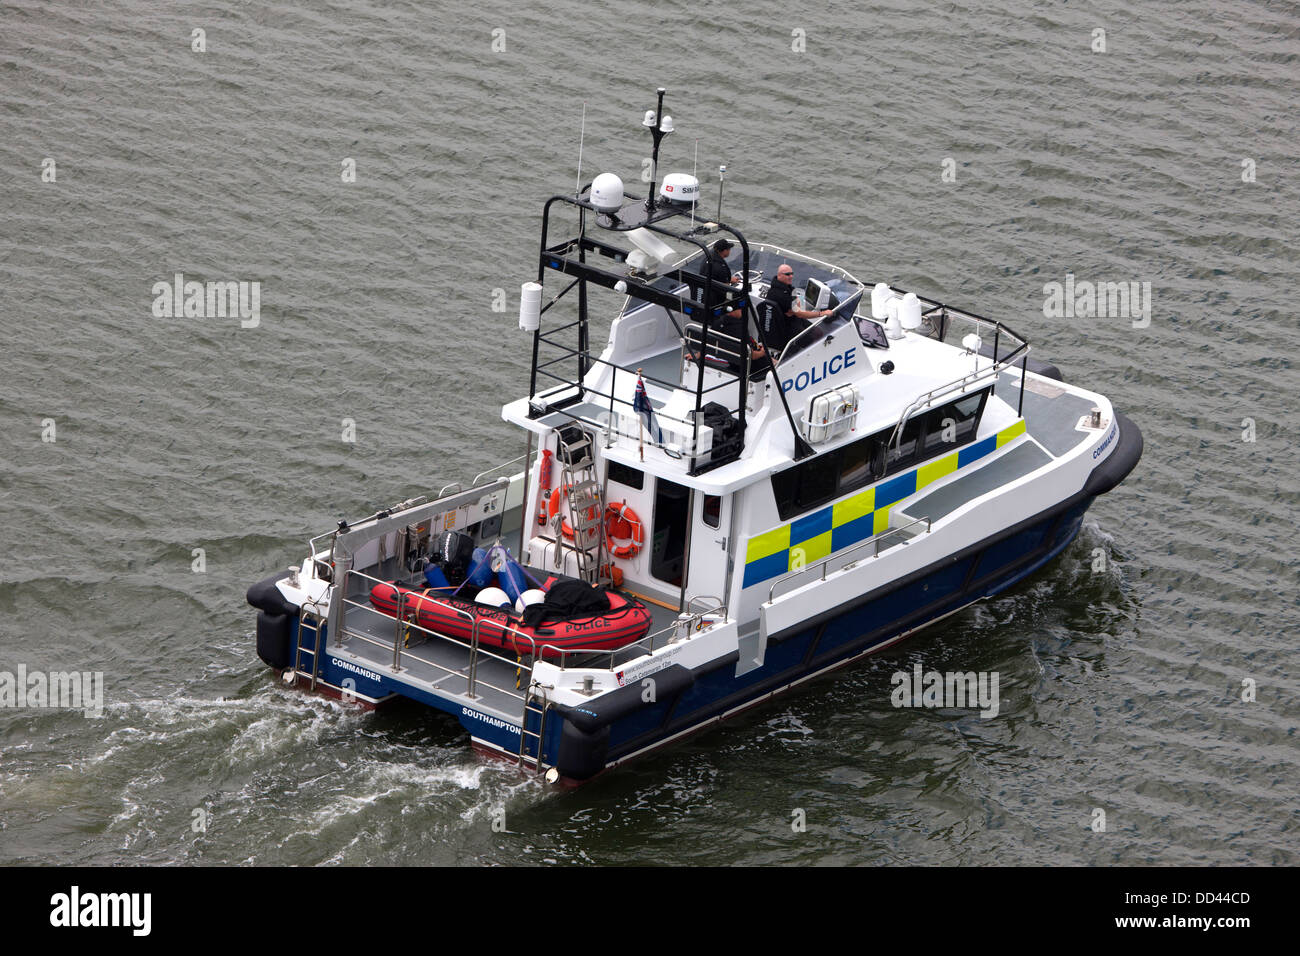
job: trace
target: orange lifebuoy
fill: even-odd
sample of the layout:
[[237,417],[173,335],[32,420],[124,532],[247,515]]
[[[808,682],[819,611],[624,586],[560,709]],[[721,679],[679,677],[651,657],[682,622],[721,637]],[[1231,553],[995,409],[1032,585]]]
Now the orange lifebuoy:
[[610,546],[610,554],[617,558],[628,559],[636,556],[641,549],[644,539],[643,525],[636,513],[624,503],[617,505],[611,504],[607,506],[606,517],[606,538],[612,545],[615,538],[631,539],[626,545]]
[[[561,496],[567,497],[569,486],[557,487],[552,491],[547,508],[548,520],[553,520],[559,512]],[[565,538],[573,539],[574,530],[566,518],[562,521],[561,530]],[[593,507],[587,511],[589,519],[595,519],[595,511]]]

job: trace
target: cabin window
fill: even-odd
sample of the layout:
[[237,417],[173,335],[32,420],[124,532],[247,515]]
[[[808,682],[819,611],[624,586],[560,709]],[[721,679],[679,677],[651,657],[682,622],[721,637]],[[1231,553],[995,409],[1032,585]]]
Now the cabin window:
[[640,470],[611,461],[608,465],[607,479],[636,490],[642,490],[644,483],[644,473]]
[[[892,474],[905,469],[916,461],[919,441],[925,416],[923,415],[908,420],[903,427],[897,441],[889,444],[886,456],[886,474]],[[886,438],[894,433],[891,429]]]
[[867,484],[871,479],[871,467],[872,447],[876,440],[872,438],[866,438],[844,447],[841,452],[839,487],[839,493],[846,493]]
[[722,501],[721,496],[709,495],[703,496],[702,512],[703,520],[706,525],[711,528],[718,528],[720,524],[721,508]]
[[980,413],[987,395],[985,391],[948,404],[929,413],[924,446],[927,457],[940,454],[965,444],[973,438]]
[[800,465],[773,475],[771,480],[779,514],[782,520],[787,520],[801,510],[799,505],[798,492]]
[[804,466],[800,481],[800,503],[803,508],[809,508],[826,502],[835,497],[839,472],[838,462],[839,452],[835,451],[811,460]]
[[[981,413],[990,392],[986,390],[919,414],[904,424],[897,448],[888,442],[895,431],[892,427],[816,457],[771,476],[772,488],[781,520],[786,521],[892,474],[897,473],[973,440]],[[944,437],[944,419],[953,423],[948,442]]]
[[873,462],[884,440],[879,436],[870,436],[844,447],[823,453],[801,464],[772,476],[772,487],[781,519],[786,520],[826,503],[835,498],[865,486],[882,475],[873,474]]

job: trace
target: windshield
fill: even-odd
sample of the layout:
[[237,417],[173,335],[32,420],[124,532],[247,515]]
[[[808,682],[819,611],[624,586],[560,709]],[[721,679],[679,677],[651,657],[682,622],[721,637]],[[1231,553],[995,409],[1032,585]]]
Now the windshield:
[[778,365],[782,365],[799,354],[852,322],[858,304],[862,296],[862,290],[858,292],[836,307],[830,315],[811,321],[810,326],[799,334],[790,342],[782,353]]

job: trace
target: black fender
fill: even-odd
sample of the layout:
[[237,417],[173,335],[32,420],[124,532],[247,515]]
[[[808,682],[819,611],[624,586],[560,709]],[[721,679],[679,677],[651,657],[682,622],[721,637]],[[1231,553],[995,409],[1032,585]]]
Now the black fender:
[[[586,780],[602,771],[607,764],[610,739],[610,727],[616,721],[639,709],[668,703],[676,695],[694,683],[695,675],[688,668],[675,664],[642,678],[633,680],[628,685],[578,705],[555,704],[554,711],[564,717],[554,765],[563,777],[574,780]],[[654,700],[650,703],[643,698],[647,689],[646,680],[653,680]]]
[[270,667],[279,670],[289,667],[292,663],[292,619],[289,615],[273,614],[263,610],[258,612],[256,628],[256,644],[258,656]]
[[579,781],[589,779],[604,770],[607,759],[610,733],[609,725],[592,732],[584,731],[565,719],[562,725],[561,735],[554,763],[556,768],[563,777]]
[[269,666],[278,670],[291,666],[293,652],[292,643],[300,608],[285,599],[276,584],[290,575],[290,571],[286,570],[262,580],[251,586],[246,593],[247,602],[258,611],[256,626],[256,645],[258,656]]
[[1115,420],[1119,428],[1116,447],[1091,473],[1082,493],[1094,497],[1107,493],[1123,481],[1136,466],[1144,450],[1144,439],[1136,424],[1126,416],[1116,410]]
[[251,586],[246,593],[247,603],[256,609],[270,613],[296,617],[299,613],[299,607],[286,600],[276,585],[287,577],[293,572],[286,570],[275,575],[266,578]]

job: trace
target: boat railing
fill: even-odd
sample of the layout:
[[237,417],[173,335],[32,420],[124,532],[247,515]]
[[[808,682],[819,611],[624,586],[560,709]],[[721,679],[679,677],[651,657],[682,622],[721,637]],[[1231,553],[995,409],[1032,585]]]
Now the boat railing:
[[764,252],[769,253],[818,267],[827,271],[840,278],[861,288],[866,288],[857,278],[842,268],[799,252],[792,251],[769,243],[758,242],[750,244],[751,254],[755,252]]
[[[613,670],[618,663],[617,658],[629,654],[620,662],[626,664],[638,658],[647,656],[655,650],[657,639],[659,647],[676,642],[704,629],[707,621],[709,626],[716,622],[708,619],[726,616],[726,603],[717,598],[707,597],[702,599],[694,598],[687,602],[687,609],[669,626],[650,633],[637,641],[614,649],[602,648],[562,648],[543,643],[539,648],[542,652],[553,651],[552,657],[558,657],[558,666],[562,671],[571,667],[591,668],[595,666],[591,659],[607,657],[608,665],[605,669]],[[582,658],[581,663],[570,664],[572,658]]]
[[[950,395],[966,391],[975,385],[997,377],[1001,372],[1018,364],[1021,370],[1020,391],[1017,414],[1022,414],[1026,360],[1030,349],[1028,341],[1003,323],[950,307],[937,304],[923,313],[923,318],[940,319],[935,338],[943,342],[952,319],[973,323],[978,333],[990,329],[993,334],[993,349],[988,365],[980,367],[981,352],[975,352],[975,368],[966,374],[921,393],[904,408],[887,444],[898,448],[906,421],[918,412],[930,407],[937,401]],[[1012,349],[1004,355],[997,354],[1004,337],[1013,345]],[[855,321],[865,320],[865,316],[857,315]]]
[[520,455],[478,473],[471,482],[472,485],[476,485],[486,476],[514,478],[514,476],[507,473],[507,469],[509,469],[517,463],[525,462],[532,456],[531,452]]
[[[349,570],[345,576],[345,584],[352,585],[359,579],[363,593],[368,594],[371,587],[380,584],[397,588],[397,609],[392,617],[394,630],[391,644],[376,638],[362,629],[349,624],[348,609],[387,618],[391,616],[357,599],[347,597],[348,589],[344,588],[342,636],[393,651],[393,673],[401,672],[403,660],[415,660],[447,674],[466,678],[465,696],[472,699],[481,696],[478,692],[483,686],[523,702],[525,695],[517,686],[513,689],[496,685],[478,675],[480,658],[485,657],[515,668],[518,673],[517,685],[527,686],[522,673],[526,671],[531,682],[531,666],[485,649],[481,645],[481,619],[466,610],[431,596],[417,593],[414,600],[408,600],[408,594],[389,581],[384,581],[359,571]],[[411,633],[418,633],[432,640],[442,641],[468,652],[466,666],[452,667],[412,651],[408,645]],[[419,623],[418,610],[429,605],[437,606],[464,620],[471,633],[470,641],[437,631]],[[534,638],[509,626],[491,622],[493,628],[515,634],[519,648],[527,646],[529,655],[536,659],[537,644]]]
[[[687,358],[687,349],[699,348],[704,358],[715,357],[723,361],[742,360],[741,338],[710,328],[707,336],[703,336],[704,328],[701,323],[688,323],[684,330],[683,345],[687,347],[683,352],[683,363]],[[723,342],[733,344],[732,348],[722,347]],[[689,357],[694,358],[693,352]],[[704,345],[699,346],[702,340]]]
[[335,540],[342,534],[355,537],[357,533],[377,528],[381,522],[392,524],[388,519],[401,518],[405,523],[418,522],[424,518],[444,513],[478,501],[489,495],[506,491],[510,480],[504,476],[482,483],[476,478],[469,488],[463,488],[459,482],[445,486],[436,498],[431,501],[425,494],[398,503],[343,527],[313,536],[308,541],[309,560],[328,565],[333,560]]
[[[831,555],[818,564],[801,566],[778,578],[771,584],[767,604],[771,604],[775,599],[776,590],[781,585],[809,573],[820,569],[820,579],[825,582],[828,572],[828,566],[835,561],[842,561],[867,548],[872,550],[871,558],[878,558],[882,550],[882,543],[891,536],[902,535],[913,527],[924,524],[926,533],[930,533],[932,522],[930,516],[922,516],[897,527],[888,528],[848,549]],[[837,568],[837,572],[851,569],[857,566],[857,560],[849,561]],[[909,541],[912,536],[903,537],[903,542]]]
[[[396,615],[390,615],[356,598],[344,596],[341,637],[393,651],[392,673],[401,672],[404,661],[417,661],[447,675],[466,678],[465,696],[473,700],[481,695],[477,692],[485,687],[524,703],[527,695],[521,688],[532,687],[534,663],[543,658],[558,662],[561,671],[574,667],[593,668],[604,658],[609,669],[649,655],[656,649],[688,638],[712,625],[727,614],[725,602],[715,597],[694,598],[687,602],[687,609],[672,624],[620,648],[564,648],[545,643],[511,625],[492,621],[490,627],[512,637],[517,652],[514,660],[486,649],[481,644],[482,620],[466,610],[431,596],[416,593],[416,600],[409,600],[406,592],[398,589]],[[473,635],[469,642],[418,623],[419,607],[433,604],[465,620]],[[411,634],[420,634],[431,640],[446,642],[468,652],[467,666],[454,667],[419,654],[408,646]],[[495,684],[479,675],[479,659],[486,657],[516,670],[516,685],[513,689]],[[393,640],[383,641],[350,621],[350,614],[378,615],[393,622]],[[368,594],[373,585],[397,586],[359,571],[349,570],[345,576],[345,585],[360,585],[360,593]]]
[[[669,414],[658,408],[654,413],[663,435],[662,440],[656,440],[646,431],[631,432],[621,429],[618,424],[625,414],[629,417],[637,416],[634,402],[615,393],[619,372],[642,378],[646,382],[671,390],[681,387],[655,378],[631,367],[619,365],[597,357],[591,357],[591,363],[607,365],[611,370],[609,392],[587,383],[582,386],[585,393],[601,400],[601,411],[597,416],[585,415],[579,411],[565,407],[552,407],[551,411],[564,415],[576,422],[594,427],[606,433],[605,441],[608,445],[615,437],[639,440],[646,446],[659,448],[668,456],[674,459],[703,453],[703,449],[697,450],[698,433],[692,420]],[[701,395],[707,395],[732,383],[725,381],[701,389]],[[538,398],[547,398],[552,394],[543,392]],[[539,365],[539,370],[544,375],[548,374]]]

